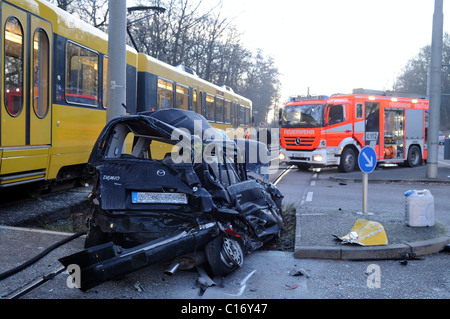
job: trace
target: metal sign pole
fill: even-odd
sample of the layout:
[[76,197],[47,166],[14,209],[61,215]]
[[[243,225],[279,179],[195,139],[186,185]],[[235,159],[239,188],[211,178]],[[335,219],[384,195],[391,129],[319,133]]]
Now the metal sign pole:
[[367,214],[367,204],[368,186],[368,173],[363,172],[362,174],[363,192],[363,201],[362,212],[363,214]]
[[443,28],[443,0],[435,0],[435,11],[433,17],[432,40],[431,49],[430,72],[429,120],[428,140],[427,178],[437,178],[438,174],[438,141],[440,117],[441,99],[442,71],[442,64]]
[[367,215],[367,208],[368,186],[368,174],[372,172],[375,168],[377,163],[377,157],[376,153],[374,149],[366,145],[361,151],[358,157],[358,163],[360,168],[362,172],[363,196],[363,202],[362,213]]
[[125,114],[125,110],[122,104],[126,104],[126,11],[126,0],[109,0],[109,9],[108,44],[108,93],[107,120],[108,121],[115,117],[117,117]]

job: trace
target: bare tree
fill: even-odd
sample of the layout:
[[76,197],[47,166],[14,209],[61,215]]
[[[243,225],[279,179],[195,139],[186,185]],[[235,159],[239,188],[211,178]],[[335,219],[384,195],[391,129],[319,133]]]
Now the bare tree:
[[[394,85],[396,90],[406,92],[413,93],[426,94],[427,90],[428,68],[429,70],[431,51],[431,46],[428,45],[420,49],[419,53],[414,57],[410,59],[397,79]],[[443,68],[442,79],[442,92],[444,95],[441,100],[440,117],[441,121],[440,126],[442,130],[450,130],[450,96],[446,95],[450,93],[450,67]],[[446,33],[443,40],[443,58],[442,65],[450,65],[450,36]]]
[[108,0],[46,0],[54,4],[58,7],[76,16],[82,20],[92,25],[105,31],[107,26],[108,18]]
[[101,29],[105,31],[108,21],[108,15],[109,11],[108,4],[108,0],[83,0],[78,2],[77,8],[78,6],[77,12],[81,19],[96,27]]
[[280,83],[279,78],[279,72],[275,65],[273,58],[271,57],[265,58],[261,50],[258,50],[255,57],[253,58],[253,62],[247,72],[247,77],[244,88],[243,95],[247,97],[253,101],[253,112],[257,122],[266,120],[265,119],[266,114],[270,108],[279,98]]
[[[182,64],[194,70],[202,78],[217,84],[230,86],[238,93],[250,98],[253,102],[256,118],[262,121],[269,108],[278,100],[280,91],[279,72],[272,57],[265,57],[260,49],[254,56],[241,41],[241,34],[233,23],[234,18],[223,16],[222,4],[224,0],[219,0],[211,6],[211,1],[206,7],[205,0],[139,0],[136,5],[147,6],[156,6],[166,8],[165,14],[153,14],[148,11],[133,11],[128,15],[129,25],[129,30],[136,44],[138,51],[154,57],[164,62],[174,65]],[[61,7],[71,11],[82,19],[95,26],[105,30],[107,26],[108,0],[51,0]]]
[[76,6],[75,6],[72,4],[78,0],[48,0],[49,2],[54,4],[58,7],[69,13],[74,13]]

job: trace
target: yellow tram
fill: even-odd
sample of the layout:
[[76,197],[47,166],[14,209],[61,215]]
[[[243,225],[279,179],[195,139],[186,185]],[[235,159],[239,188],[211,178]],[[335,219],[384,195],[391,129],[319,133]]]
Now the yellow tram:
[[[1,41],[0,172],[0,188],[38,181],[58,181],[82,175],[93,145],[106,122],[107,86],[108,38],[106,34],[45,1],[11,0],[0,2],[1,22]],[[203,115],[216,127],[224,130],[234,128],[233,134],[242,137],[243,128],[250,126],[252,107],[251,101],[234,93],[231,88],[217,86],[202,79],[189,69],[171,66],[127,47],[127,109],[132,113],[170,107],[193,110]]]

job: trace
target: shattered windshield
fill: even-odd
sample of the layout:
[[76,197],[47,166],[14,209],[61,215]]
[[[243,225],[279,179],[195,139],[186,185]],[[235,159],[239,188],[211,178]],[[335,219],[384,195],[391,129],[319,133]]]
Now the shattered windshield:
[[309,105],[296,105],[286,106],[283,111],[281,121],[282,119],[282,127],[297,127],[308,128],[321,127],[323,124],[323,115],[325,104],[311,104]]

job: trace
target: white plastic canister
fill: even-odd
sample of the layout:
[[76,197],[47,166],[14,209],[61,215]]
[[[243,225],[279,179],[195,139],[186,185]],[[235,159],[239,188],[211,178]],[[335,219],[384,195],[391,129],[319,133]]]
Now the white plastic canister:
[[435,221],[434,218],[434,199],[429,190],[423,189],[425,190],[410,190],[404,193],[406,197],[405,208],[405,220],[407,225],[413,227],[417,227],[434,226]]

